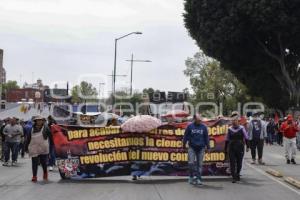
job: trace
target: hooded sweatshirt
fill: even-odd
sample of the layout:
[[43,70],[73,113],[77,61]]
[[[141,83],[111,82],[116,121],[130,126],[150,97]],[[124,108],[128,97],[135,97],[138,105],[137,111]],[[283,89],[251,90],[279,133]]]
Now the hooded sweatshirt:
[[283,133],[284,137],[291,139],[296,137],[297,133],[299,130],[298,126],[297,125],[293,120],[293,118],[290,114],[287,118],[287,121],[283,122],[281,126],[281,130]]
[[210,147],[209,142],[208,130],[207,127],[203,124],[198,124],[192,123],[186,128],[183,140],[184,147],[188,141],[189,145],[189,146],[195,150],[199,150],[205,148],[206,146],[209,150]]

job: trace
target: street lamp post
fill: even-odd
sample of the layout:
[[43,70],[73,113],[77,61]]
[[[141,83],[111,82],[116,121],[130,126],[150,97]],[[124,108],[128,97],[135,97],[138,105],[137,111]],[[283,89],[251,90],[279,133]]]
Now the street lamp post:
[[116,75],[117,55],[117,44],[118,40],[122,39],[133,34],[142,34],[142,32],[132,32],[130,33],[125,35],[121,37],[115,39],[115,45],[114,60],[114,64],[113,79],[113,88],[112,92],[113,94],[112,101],[113,99],[112,103],[112,106],[114,106],[115,102],[115,89]]
[[133,91],[132,90],[133,74],[133,63],[136,62],[153,62],[150,60],[134,60],[133,57],[133,53],[131,56],[131,60],[127,60],[125,61],[131,62],[131,71],[130,86],[130,94],[131,96]]

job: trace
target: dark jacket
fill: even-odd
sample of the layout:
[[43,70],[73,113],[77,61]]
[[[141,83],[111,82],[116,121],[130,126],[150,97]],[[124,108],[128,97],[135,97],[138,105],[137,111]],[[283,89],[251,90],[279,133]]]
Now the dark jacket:
[[195,150],[201,149],[207,147],[208,149],[210,148],[209,141],[208,131],[207,127],[203,124],[200,124],[198,125],[194,123],[191,124],[187,126],[189,127],[186,128],[183,140],[183,144],[185,148],[185,146],[188,141],[189,146]]
[[0,132],[1,140],[3,143],[5,140],[5,136],[3,132],[5,125],[4,123],[0,128]]

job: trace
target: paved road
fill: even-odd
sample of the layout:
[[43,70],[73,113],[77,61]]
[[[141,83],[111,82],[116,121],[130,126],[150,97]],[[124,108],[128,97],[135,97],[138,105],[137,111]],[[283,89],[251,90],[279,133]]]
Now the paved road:
[[[200,187],[191,186],[186,183],[186,179],[182,178],[158,177],[146,177],[141,180],[136,182],[132,182],[129,177],[121,177],[76,181],[62,181],[56,171],[50,173],[49,182],[40,181],[35,184],[30,181],[31,176],[30,169],[30,160],[27,158],[19,160],[19,166],[15,167],[4,167],[0,166],[0,195],[1,199],[6,200],[20,199],[25,200],[40,199],[47,200],[68,199],[75,198],[76,200],[97,199],[109,200],[113,199],[124,200],[144,199],[159,200],[169,200],[196,199],[215,200],[219,199],[230,200],[251,200],[255,199],[264,200],[300,200],[300,190],[290,186],[280,180],[267,175],[264,171],[265,168],[270,167],[280,170],[288,175],[299,176],[300,165],[292,165],[286,166],[284,158],[279,154],[284,151],[282,147],[274,146],[276,147],[266,147],[265,156],[267,166],[261,167],[261,166],[246,164],[244,169],[241,183],[237,184],[232,184],[228,178],[218,179],[206,178],[204,186]],[[248,154],[246,157],[246,163],[250,162]],[[300,156],[297,157],[300,164]]]
[[300,180],[300,151],[297,151],[297,157],[296,161],[298,161],[297,164],[298,165],[288,165],[286,164],[286,160],[284,156],[284,147],[274,146],[267,146],[266,148],[266,152],[264,155],[264,159],[266,162],[266,166],[263,166],[262,169],[266,170],[267,168],[271,168],[282,173],[285,176],[290,176],[295,178],[298,180]]
[[23,120],[30,120],[32,116],[37,115],[41,115],[45,117],[48,117],[50,113],[48,109],[48,107],[44,107],[46,108],[41,112],[33,107],[27,112],[26,113],[22,112],[21,111],[21,104],[17,104],[15,103],[13,104],[9,104],[9,105],[6,110],[0,110],[0,119],[3,119],[9,117],[16,117]]

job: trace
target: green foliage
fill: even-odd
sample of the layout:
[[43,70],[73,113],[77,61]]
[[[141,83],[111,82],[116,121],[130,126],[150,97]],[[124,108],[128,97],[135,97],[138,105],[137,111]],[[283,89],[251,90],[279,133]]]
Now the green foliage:
[[251,95],[262,97],[265,103],[270,107],[285,109],[291,106],[299,106],[300,100],[300,70],[299,66],[300,58],[300,40],[299,36],[300,30],[300,1],[296,0],[276,0],[271,1],[261,0],[185,0],[185,11],[184,16],[185,24],[191,35],[205,54],[220,61],[222,68],[230,70],[239,80],[247,86]]
[[17,83],[17,81],[10,80],[5,83],[3,84],[0,84],[0,92],[1,98],[5,98],[6,95],[8,91],[12,90],[13,89],[18,89],[20,88]]
[[144,90],[143,88],[143,93],[146,94],[152,94],[156,91],[152,88],[145,88]]
[[96,99],[97,97],[97,90],[92,84],[85,81],[83,81],[79,84],[81,85],[76,85],[72,88],[71,92],[72,96],[72,102],[75,103],[79,103],[83,102],[83,100],[82,96],[89,97],[89,99]]
[[224,107],[224,114],[227,114],[236,109],[239,102],[243,103],[251,99],[249,95],[247,95],[247,90],[245,86],[239,82],[235,76],[230,72],[221,68],[219,62],[206,56],[205,56],[203,52],[197,52],[193,58],[188,58],[186,61],[186,68],[183,73],[190,78],[190,83],[194,92],[193,104],[196,104],[200,102],[213,102],[219,105],[222,103]]
[[1,84],[2,90],[2,91],[6,91],[8,92],[10,90],[14,89],[18,89],[20,88],[17,83],[17,81],[10,80],[6,82],[7,83]]

